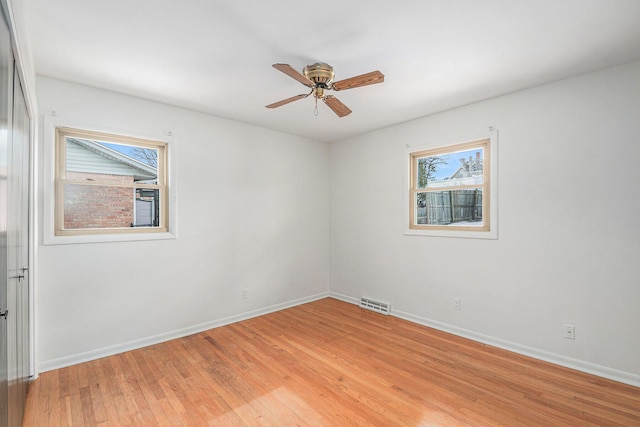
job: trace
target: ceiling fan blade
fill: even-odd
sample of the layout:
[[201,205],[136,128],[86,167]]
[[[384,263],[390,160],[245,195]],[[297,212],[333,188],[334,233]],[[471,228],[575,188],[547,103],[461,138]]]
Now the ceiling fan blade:
[[334,96],[328,95],[324,98],[324,102],[340,117],[348,116],[352,111],[345,105]]
[[311,93],[307,94],[302,94],[291,97],[268,105],[267,104],[266,108],[276,108],[285,105],[294,101],[308,97]]
[[314,85],[313,81],[312,81],[294,69],[294,68],[287,64],[281,64],[277,63],[272,65],[273,67],[298,81],[304,85],[309,87],[313,87]]
[[333,89],[338,91],[348,89],[360,87],[368,85],[380,83],[384,82],[384,75],[379,71],[374,71],[369,73],[368,73],[335,82],[332,84]]

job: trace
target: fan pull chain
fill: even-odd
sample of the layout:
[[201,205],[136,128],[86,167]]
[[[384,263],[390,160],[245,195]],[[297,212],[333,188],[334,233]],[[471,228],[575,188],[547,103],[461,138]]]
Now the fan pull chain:
[[318,108],[318,99],[319,98],[315,97],[315,104],[314,115],[317,117],[319,115]]

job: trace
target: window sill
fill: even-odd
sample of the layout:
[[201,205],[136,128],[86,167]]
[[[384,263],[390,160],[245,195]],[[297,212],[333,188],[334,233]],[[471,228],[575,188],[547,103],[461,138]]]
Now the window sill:
[[175,234],[168,232],[163,232],[161,233],[146,233],[134,234],[130,233],[112,234],[99,234],[85,235],[63,236],[44,236],[43,245],[49,245],[83,244],[96,243],[143,241],[171,240],[177,238]]
[[443,237],[464,238],[487,239],[497,240],[498,238],[497,230],[483,231],[471,231],[449,230],[432,230],[414,229],[406,228],[403,235],[412,236],[422,236]]

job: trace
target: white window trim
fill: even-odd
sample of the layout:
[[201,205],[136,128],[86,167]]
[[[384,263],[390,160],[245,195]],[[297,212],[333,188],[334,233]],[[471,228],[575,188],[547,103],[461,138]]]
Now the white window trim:
[[[54,116],[45,116],[43,122],[43,158],[44,162],[43,173],[43,245],[50,245],[138,241],[177,239],[177,211],[176,207],[177,195],[176,191],[175,150],[174,139],[170,132],[164,132],[160,135],[149,135],[145,132],[141,132],[137,130],[127,130],[107,128],[96,128],[94,124],[71,122],[62,120]],[[55,235],[55,149],[56,131],[58,127],[81,129],[110,134],[128,135],[167,143],[168,157],[168,169],[167,186],[169,197],[168,201],[169,223],[167,232],[153,233],[119,233],[72,235],[59,236]]]
[[[454,141],[444,144],[420,146],[415,147],[407,146],[404,153],[403,160],[404,164],[403,197],[403,234],[409,236],[422,236],[445,237],[486,239],[498,239],[498,134],[497,130],[491,130],[488,134],[480,137],[463,140]],[[473,231],[438,229],[431,230],[410,228],[410,166],[411,153],[428,150],[438,149],[460,144],[489,139],[490,155],[490,203],[489,218],[490,230],[486,231]]]

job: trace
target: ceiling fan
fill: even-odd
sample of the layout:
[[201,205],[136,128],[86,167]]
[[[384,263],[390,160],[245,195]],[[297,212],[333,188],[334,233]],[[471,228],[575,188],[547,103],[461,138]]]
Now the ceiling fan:
[[265,108],[276,108],[287,104],[297,100],[305,98],[313,94],[316,102],[316,116],[317,114],[317,103],[320,98],[323,102],[340,117],[348,116],[352,111],[334,96],[324,93],[328,90],[340,91],[384,82],[384,75],[379,71],[375,71],[342,80],[334,82],[334,74],[333,67],[325,63],[317,63],[305,66],[301,74],[289,65],[277,63],[273,67],[296,80],[311,89],[309,93],[297,95],[268,105]]

